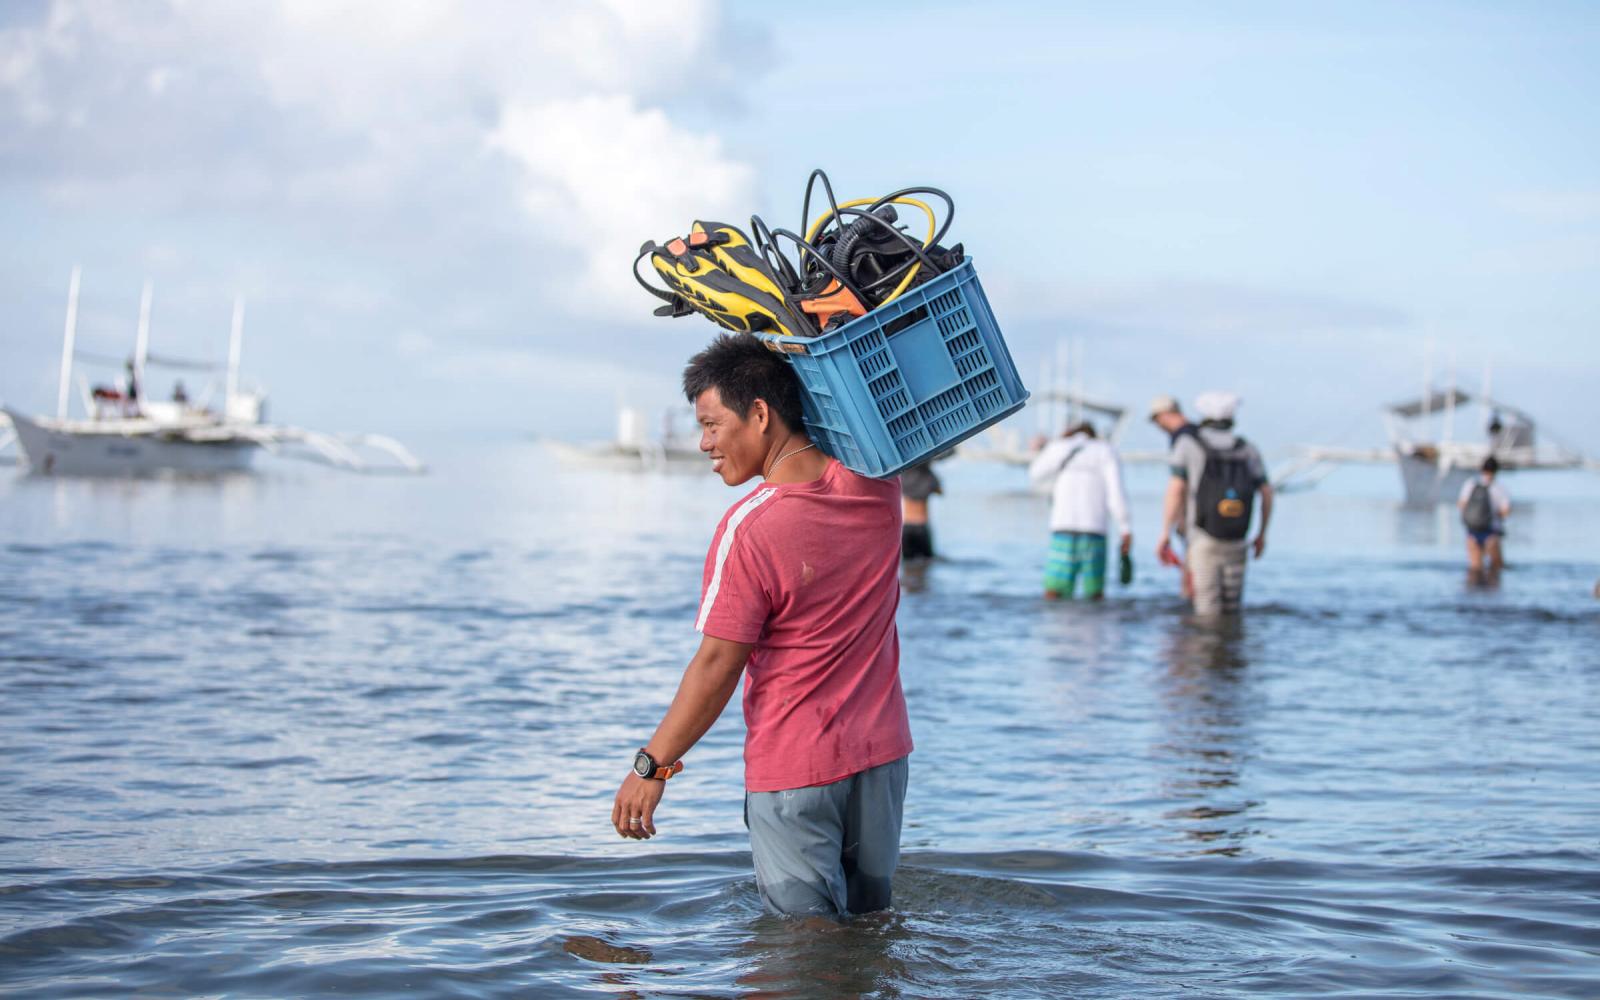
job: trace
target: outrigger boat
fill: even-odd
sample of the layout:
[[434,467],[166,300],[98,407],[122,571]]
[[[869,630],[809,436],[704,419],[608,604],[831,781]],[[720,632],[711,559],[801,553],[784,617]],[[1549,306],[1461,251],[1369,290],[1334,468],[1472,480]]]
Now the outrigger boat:
[[1166,450],[1122,450],[1121,439],[1128,426],[1128,407],[1088,397],[1083,390],[1083,344],[1081,339],[1072,344],[1062,339],[1057,341],[1054,365],[1048,357],[1042,363],[1036,385],[1048,387],[1033,393],[1023,412],[1035,414],[1035,428],[1031,435],[1018,425],[1026,421],[1022,414],[990,429],[981,436],[961,445],[957,451],[963,458],[994,462],[1026,468],[1047,440],[1072,425],[1086,421],[1094,421],[1100,438],[1118,447],[1120,460],[1125,464],[1153,464],[1167,462]]
[[[214,371],[221,366],[152,356],[148,350],[151,289],[147,284],[142,297],[135,353],[127,364],[127,377],[120,387],[102,386],[91,389],[80,373],[79,383],[86,417],[75,419],[68,415],[75,360],[107,360],[75,354],[79,270],[74,269],[70,283],[56,416],[29,416],[9,407],[0,408],[10,423],[9,431],[31,472],[46,474],[122,475],[167,472],[211,474],[247,470],[258,450],[294,458],[304,458],[355,471],[424,471],[424,465],[395,439],[376,434],[334,435],[264,422],[265,392],[240,386],[239,369],[243,319],[243,303],[235,302],[221,409],[213,410],[204,401],[191,404],[180,387],[169,402],[149,400],[144,390],[146,369],[153,366]],[[365,452],[387,456],[382,462],[369,461]],[[0,448],[11,442],[0,431]]]
[[[654,438],[645,434],[643,413],[638,408],[623,406],[618,409],[617,435],[614,441],[588,444],[575,444],[554,440],[545,442],[563,463],[580,466],[603,467],[624,471],[651,472],[706,471],[709,467],[709,458],[698,448],[698,432],[692,426],[693,410],[677,408],[663,412],[660,432]],[[684,430],[680,425],[682,418],[690,422],[690,430]]]
[[[1407,507],[1423,507],[1455,502],[1465,482],[1477,473],[1485,459],[1493,454],[1502,472],[1513,471],[1586,469],[1600,471],[1600,463],[1562,444],[1540,444],[1534,419],[1523,410],[1491,397],[1486,391],[1472,395],[1453,385],[1443,390],[1430,389],[1425,395],[1385,407],[1384,416],[1390,442],[1387,448],[1368,449],[1302,445],[1298,457],[1273,477],[1281,489],[1305,489],[1318,483],[1340,465],[1361,463],[1394,464],[1400,473]],[[1454,440],[1456,411],[1474,403],[1480,408],[1485,435],[1481,440]]]

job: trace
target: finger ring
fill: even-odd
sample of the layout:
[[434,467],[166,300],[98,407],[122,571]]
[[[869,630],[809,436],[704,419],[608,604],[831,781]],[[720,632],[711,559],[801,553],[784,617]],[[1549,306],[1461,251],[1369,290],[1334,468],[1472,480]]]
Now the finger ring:
[[641,819],[637,817],[634,817],[629,820],[629,826],[637,826],[641,825]]

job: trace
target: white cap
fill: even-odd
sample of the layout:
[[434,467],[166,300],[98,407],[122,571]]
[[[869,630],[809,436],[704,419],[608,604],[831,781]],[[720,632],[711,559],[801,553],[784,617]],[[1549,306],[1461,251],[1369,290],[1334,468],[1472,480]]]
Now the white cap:
[[1237,394],[1225,391],[1209,391],[1199,395],[1195,400],[1196,410],[1199,416],[1204,420],[1224,421],[1233,419],[1235,412],[1241,401]]
[[1180,412],[1180,407],[1178,402],[1172,395],[1161,394],[1152,398],[1149,410],[1149,415],[1152,419],[1163,414]]

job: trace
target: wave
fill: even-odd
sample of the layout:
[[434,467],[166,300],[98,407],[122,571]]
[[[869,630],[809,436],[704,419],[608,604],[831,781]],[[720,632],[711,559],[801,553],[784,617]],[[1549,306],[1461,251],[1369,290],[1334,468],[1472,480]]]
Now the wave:
[[1400,992],[1434,995],[1582,996],[1592,985],[1600,943],[1594,919],[1600,884],[1594,857],[1582,852],[1531,854],[1488,865],[1336,863],[1290,859],[1128,859],[1099,853],[1027,850],[975,853],[916,851],[903,856],[893,911],[825,926],[780,920],[763,914],[746,851],[680,852],[641,856],[503,855],[303,861],[249,860],[195,872],[127,872],[86,877],[46,868],[5,869],[0,894],[0,982],[40,996],[97,996],[160,988],[181,992],[381,996],[405,980],[409,995],[503,995],[523,995],[537,982],[553,995],[596,995],[630,989],[649,995],[888,996],[1212,996]]

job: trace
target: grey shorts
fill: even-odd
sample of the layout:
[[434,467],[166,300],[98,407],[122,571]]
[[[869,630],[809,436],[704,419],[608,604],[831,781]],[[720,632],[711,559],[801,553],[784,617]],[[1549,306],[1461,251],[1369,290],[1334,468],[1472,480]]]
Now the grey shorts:
[[745,821],[749,828],[757,885],[769,910],[784,916],[839,915],[877,911],[890,906],[892,876],[897,866],[903,805],[908,773],[908,758],[901,758],[829,784],[774,792],[746,792]]

